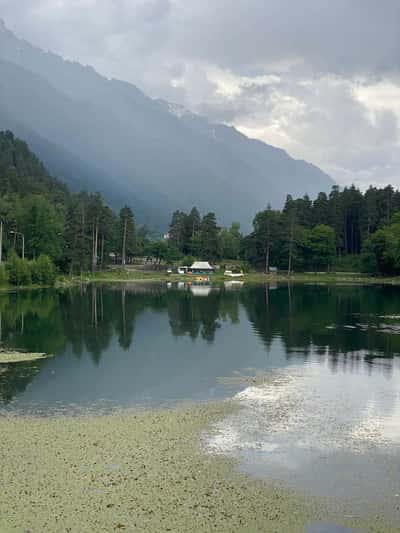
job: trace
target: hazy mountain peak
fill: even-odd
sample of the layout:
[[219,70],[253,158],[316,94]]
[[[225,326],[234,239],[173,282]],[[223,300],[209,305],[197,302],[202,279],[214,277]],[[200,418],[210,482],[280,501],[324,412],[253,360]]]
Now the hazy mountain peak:
[[197,116],[196,114],[190,111],[184,106],[180,104],[172,102],[169,102],[165,100],[161,99],[157,99],[156,101],[160,103],[163,108],[165,109],[171,114],[179,118],[182,118],[186,116]]
[[320,190],[329,190],[334,181],[315,166],[291,158],[286,152],[257,140],[250,139],[232,127],[212,122],[178,104],[149,98],[137,87],[127,82],[103,77],[93,69],[43,51],[16,37],[2,24],[0,28],[0,129],[9,128],[30,143],[50,169],[78,189],[80,181],[84,188],[101,191],[116,207],[124,203],[132,204],[141,221],[164,227],[172,211],[176,209],[189,209],[195,204],[203,211],[216,211],[225,224],[238,219],[246,229],[255,212],[269,204],[280,208],[287,194],[315,196]]

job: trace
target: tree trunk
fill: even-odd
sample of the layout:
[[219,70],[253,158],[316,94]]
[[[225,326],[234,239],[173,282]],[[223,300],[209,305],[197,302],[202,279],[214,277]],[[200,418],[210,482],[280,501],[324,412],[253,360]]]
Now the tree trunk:
[[268,241],[266,248],[266,257],[265,266],[266,274],[269,274],[269,270],[270,254],[270,245]]
[[98,244],[98,225],[96,222],[96,226],[93,229],[93,245],[92,266],[92,270],[93,274],[96,271],[97,267]]
[[288,266],[288,276],[290,276],[292,271],[292,260],[293,254],[294,234],[294,226],[292,222],[290,232],[289,251]]
[[104,251],[105,239],[104,235],[102,235],[101,246],[101,270],[103,270],[104,266]]
[[124,223],[123,237],[122,256],[122,266],[124,267],[126,263],[126,250],[127,232],[127,223],[128,221],[126,217]]

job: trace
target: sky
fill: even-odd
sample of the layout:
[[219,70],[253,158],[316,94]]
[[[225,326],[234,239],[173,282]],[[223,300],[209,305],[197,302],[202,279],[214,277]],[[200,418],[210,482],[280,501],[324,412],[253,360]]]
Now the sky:
[[327,172],[341,185],[354,183],[363,188],[371,184],[400,186],[400,0],[0,0],[0,16],[17,35],[44,49],[95,67],[101,74],[132,82],[152,97],[163,98],[182,105],[213,120],[233,125],[246,134],[287,150],[293,157],[310,161]]

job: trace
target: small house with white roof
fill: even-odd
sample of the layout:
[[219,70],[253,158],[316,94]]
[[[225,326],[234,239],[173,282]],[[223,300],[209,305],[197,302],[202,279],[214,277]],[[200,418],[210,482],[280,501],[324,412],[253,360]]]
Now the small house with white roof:
[[191,266],[188,271],[194,274],[209,274],[214,272],[216,270],[206,261],[195,261]]

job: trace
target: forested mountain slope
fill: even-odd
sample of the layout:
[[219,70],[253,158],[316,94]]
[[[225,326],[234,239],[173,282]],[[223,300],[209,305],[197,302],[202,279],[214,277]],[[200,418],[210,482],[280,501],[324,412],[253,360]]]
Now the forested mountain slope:
[[234,218],[240,221],[244,228],[249,228],[254,212],[270,204],[276,207],[282,206],[287,193],[297,196],[307,193],[314,197],[319,191],[329,190],[333,183],[330,177],[314,166],[291,158],[284,151],[250,139],[229,127],[216,124],[166,102],[150,99],[136,87],[128,83],[102,77],[91,68],[67,61],[51,53],[45,52],[17,38],[0,23],[0,129],[11,128],[31,144],[49,168],[76,189],[100,190],[116,208],[125,203],[133,205],[140,221],[165,228],[171,211],[197,205],[203,212],[214,211],[220,213],[223,222],[228,223]]
[[11,131],[0,132],[0,195],[9,197],[15,195],[23,197],[31,195],[43,195],[47,196],[53,200],[64,202],[69,193],[67,187],[58,180],[52,177],[48,172],[42,163],[30,150],[26,143],[15,137]]

